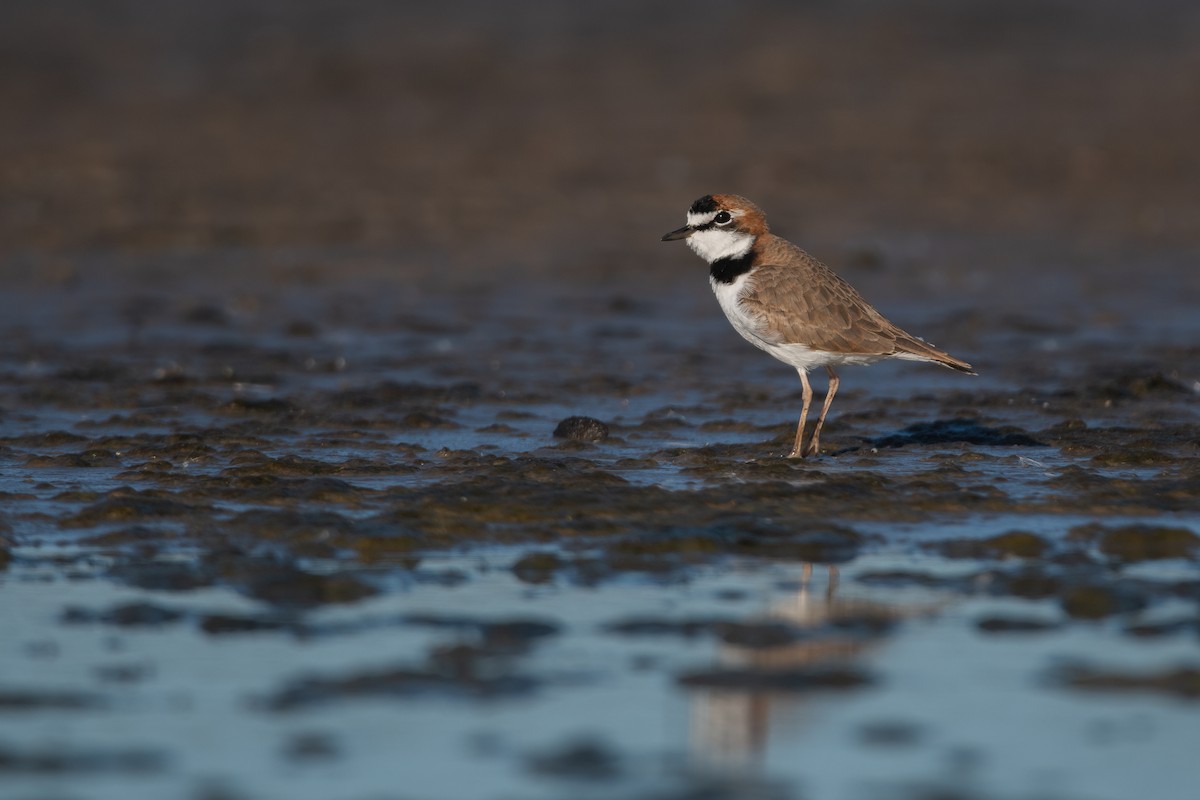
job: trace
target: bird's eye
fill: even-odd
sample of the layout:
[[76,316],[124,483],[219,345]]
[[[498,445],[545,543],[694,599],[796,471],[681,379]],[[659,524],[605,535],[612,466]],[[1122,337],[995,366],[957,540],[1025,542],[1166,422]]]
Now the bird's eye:
[[726,211],[720,211],[714,218],[714,222],[719,225],[725,225],[732,221],[732,217],[730,213]]

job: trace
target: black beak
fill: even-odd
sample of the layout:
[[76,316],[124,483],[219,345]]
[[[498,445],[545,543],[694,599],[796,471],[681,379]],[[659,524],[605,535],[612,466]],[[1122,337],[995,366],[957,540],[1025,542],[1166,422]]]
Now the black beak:
[[673,241],[688,238],[695,230],[689,226],[685,226],[668,233],[662,236],[661,241]]

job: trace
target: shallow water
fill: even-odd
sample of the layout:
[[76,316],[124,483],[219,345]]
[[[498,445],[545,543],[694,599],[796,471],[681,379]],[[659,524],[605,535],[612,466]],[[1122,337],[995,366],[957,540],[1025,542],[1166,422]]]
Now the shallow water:
[[[253,284],[210,301],[165,291],[135,325],[120,319],[120,300],[75,308],[70,293],[35,287],[12,303],[0,421],[5,562],[0,584],[6,647],[0,651],[0,768],[15,797],[202,797],[937,797],[1189,797],[1196,774],[1200,554],[1194,348],[1178,348],[1174,369],[1146,367],[1138,354],[1161,346],[1149,331],[1122,367],[1102,336],[1062,330],[1053,339],[1072,367],[1018,391],[1004,362],[977,379],[902,364],[847,371],[817,460],[786,461],[799,392],[792,375],[727,332],[710,299],[689,284],[649,301],[567,285],[425,291],[419,316],[361,298],[357,319],[341,319],[329,292]],[[981,354],[1010,352],[1025,333],[982,319],[967,338]],[[554,437],[556,424],[574,414],[603,420],[609,437],[596,443]],[[109,280],[87,296],[129,291]]]
[[[384,573],[388,594],[345,609],[310,612],[289,631],[206,634],[196,624],[200,614],[261,614],[261,607],[219,589],[169,594],[118,589],[91,576],[56,581],[57,569],[11,569],[4,584],[5,608],[22,610],[6,627],[20,636],[0,664],[9,691],[43,707],[7,708],[0,722],[9,790],[22,797],[85,790],[88,797],[163,797],[187,789],[252,797],[403,796],[439,797],[672,796],[795,796],[849,797],[920,796],[955,790],[968,796],[1127,797],[1139,790],[1164,799],[1190,797],[1197,725],[1194,701],[1166,693],[1081,693],[1061,686],[1055,672],[1074,662],[1137,674],[1195,661],[1195,633],[1147,639],[1126,634],[1113,622],[1065,626],[1055,602],[988,598],[939,589],[863,585],[863,574],[908,570],[960,577],[976,572],[892,546],[842,567],[838,575],[797,565],[724,560],[666,582],[627,577],[596,586],[524,583],[509,570],[520,549],[494,549],[426,559],[417,571]],[[185,614],[174,622],[64,623],[64,609],[105,609],[138,603]],[[441,684],[419,678],[427,663],[459,647],[467,674]],[[997,616],[1054,623],[1045,632],[983,633],[979,620]],[[685,676],[734,674],[730,688],[690,687]],[[1154,616],[1194,615],[1194,602],[1165,602]],[[843,687],[815,667],[829,663],[863,684]],[[486,625],[532,628],[487,643]],[[47,695],[77,695],[84,708],[54,708]],[[1189,565],[1175,579],[1195,581],[1196,569]]]

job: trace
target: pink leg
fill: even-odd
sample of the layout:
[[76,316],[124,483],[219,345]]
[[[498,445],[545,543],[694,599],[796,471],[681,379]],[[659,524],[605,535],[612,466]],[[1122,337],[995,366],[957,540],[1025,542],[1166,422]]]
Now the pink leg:
[[800,416],[794,446],[788,458],[802,458],[806,455],[802,449],[804,429],[812,398],[812,390],[806,375],[806,371],[802,369],[797,369],[802,383],[803,399],[802,411]]
[[829,383],[821,413],[817,421],[811,438],[808,445],[803,454],[805,456],[819,453],[819,436],[831,404],[840,382],[838,377],[832,368],[826,367],[829,377]]

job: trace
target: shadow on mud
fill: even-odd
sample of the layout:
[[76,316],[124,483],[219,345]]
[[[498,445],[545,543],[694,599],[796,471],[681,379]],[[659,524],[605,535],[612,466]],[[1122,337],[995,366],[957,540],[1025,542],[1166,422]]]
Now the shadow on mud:
[[898,448],[910,445],[933,445],[961,443],[983,446],[996,446],[1000,447],[1017,446],[1046,447],[1046,444],[1014,428],[996,428],[982,425],[976,419],[956,418],[912,425],[897,433],[872,440],[872,446],[879,448]]

